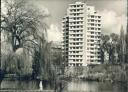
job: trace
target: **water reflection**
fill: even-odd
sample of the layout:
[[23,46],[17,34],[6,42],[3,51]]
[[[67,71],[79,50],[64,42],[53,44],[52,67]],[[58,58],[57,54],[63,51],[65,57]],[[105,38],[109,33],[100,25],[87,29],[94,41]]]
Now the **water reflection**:
[[[73,82],[68,82],[63,91],[64,92],[73,92],[71,91],[76,92],[128,92],[128,82],[127,84],[125,83],[117,83],[103,82],[105,83],[101,82],[85,81],[71,81]],[[35,90],[39,89],[39,81],[17,81],[17,80],[15,81],[3,80],[1,84],[1,88],[4,89],[14,89],[18,90],[16,89],[23,90]],[[50,89],[52,88],[47,86],[47,89],[50,90],[52,90]]]
[[113,83],[113,84],[109,82],[101,83],[102,82],[97,82],[87,81],[89,82],[85,81],[87,82],[80,81],[76,81],[74,82],[75,81],[68,83],[67,88],[64,90],[67,90],[69,92],[73,91],[82,92],[128,92],[128,84],[123,84],[125,83],[121,84],[123,83]]
[[17,90],[34,90],[39,89],[39,85],[38,87],[39,84],[39,81],[32,81],[34,80],[29,81],[25,81],[11,80],[3,80],[1,84],[1,89],[5,89],[12,90],[12,89]]

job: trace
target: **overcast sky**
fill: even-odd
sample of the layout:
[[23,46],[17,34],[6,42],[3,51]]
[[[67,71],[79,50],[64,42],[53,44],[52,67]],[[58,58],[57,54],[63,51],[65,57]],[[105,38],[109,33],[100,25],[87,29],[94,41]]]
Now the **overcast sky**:
[[61,23],[62,19],[66,13],[66,9],[68,8],[68,4],[75,3],[77,1],[87,2],[86,3],[86,4],[91,6],[95,6],[95,9],[101,14],[102,18],[102,33],[108,34],[114,32],[112,33],[117,33],[119,34],[121,26],[122,25],[123,25],[125,30],[126,18],[126,11],[127,3],[126,5],[127,0],[30,0],[31,2],[39,7],[39,9],[45,9],[46,12],[51,15],[47,18],[48,27],[49,25],[48,34],[49,41],[61,41],[62,37],[62,30]]
[[[121,25],[123,25],[125,30],[126,18],[126,1],[128,0],[86,0],[87,5],[95,6],[95,8],[102,16],[102,25],[103,25],[102,29],[102,33],[108,34],[113,32],[114,33],[118,33],[119,35]],[[60,40],[62,36],[61,32],[62,32],[61,28],[61,24],[62,18],[66,13],[66,9],[68,8],[68,4],[73,3],[75,3],[75,1],[85,1],[83,0],[40,0],[36,1],[36,2],[38,6],[39,4],[39,7],[45,7],[50,14],[51,15],[49,19],[49,23],[50,29],[48,30],[49,34],[49,40],[53,40],[58,41]]]

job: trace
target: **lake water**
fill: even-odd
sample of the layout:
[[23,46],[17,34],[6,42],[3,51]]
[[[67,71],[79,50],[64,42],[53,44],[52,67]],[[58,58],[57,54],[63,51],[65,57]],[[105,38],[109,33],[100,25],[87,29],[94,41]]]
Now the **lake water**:
[[[64,89],[64,92],[128,92],[128,82],[127,84],[125,83],[113,83],[113,84],[109,82],[100,83],[102,82],[85,81],[84,82],[82,81],[71,81],[73,82],[68,82]],[[23,90],[21,89],[30,90],[38,90],[39,88],[39,82],[37,81],[6,81],[8,80],[4,81],[6,80],[2,81],[1,85],[1,89],[18,89]]]
[[128,92],[128,82],[127,84],[121,83],[113,83],[113,84],[109,82],[104,82],[106,83],[101,82],[97,82],[87,81],[89,82],[85,81],[87,82],[79,81],[75,81],[77,82],[69,82],[67,86],[67,88],[68,92],[76,91],[74,92],[78,91],[76,92]]

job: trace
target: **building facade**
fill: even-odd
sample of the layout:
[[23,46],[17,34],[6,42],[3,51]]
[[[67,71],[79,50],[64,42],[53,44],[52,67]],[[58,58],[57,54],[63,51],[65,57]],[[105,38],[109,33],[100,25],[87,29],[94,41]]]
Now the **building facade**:
[[63,37],[63,56],[68,63],[68,66],[85,66],[89,64],[100,64],[100,46],[101,28],[101,16],[96,12],[94,7],[93,6],[89,6],[84,3],[80,2],[77,2],[73,4],[69,4],[69,7],[68,7],[66,16],[64,17],[62,21]]

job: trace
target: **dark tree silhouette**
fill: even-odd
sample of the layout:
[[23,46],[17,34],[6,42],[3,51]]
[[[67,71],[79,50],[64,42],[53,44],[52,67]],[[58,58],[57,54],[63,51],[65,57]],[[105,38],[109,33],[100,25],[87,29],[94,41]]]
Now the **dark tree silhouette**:
[[[1,30],[6,33],[7,36],[10,41],[11,44],[14,52],[19,48],[28,48],[26,49],[30,48],[30,45],[28,47],[28,44],[35,45],[35,38],[36,40],[38,36],[37,35],[39,30],[41,26],[43,26],[42,29],[45,29],[43,31],[45,30],[46,26],[47,25],[41,22],[44,17],[45,19],[45,13],[44,15],[42,11],[42,13],[37,10],[36,8],[31,8],[34,7],[35,6],[29,5],[29,4],[27,0],[6,0],[4,1],[5,7],[6,12],[4,13],[2,13],[1,18]],[[33,6],[31,7],[29,6]]]

